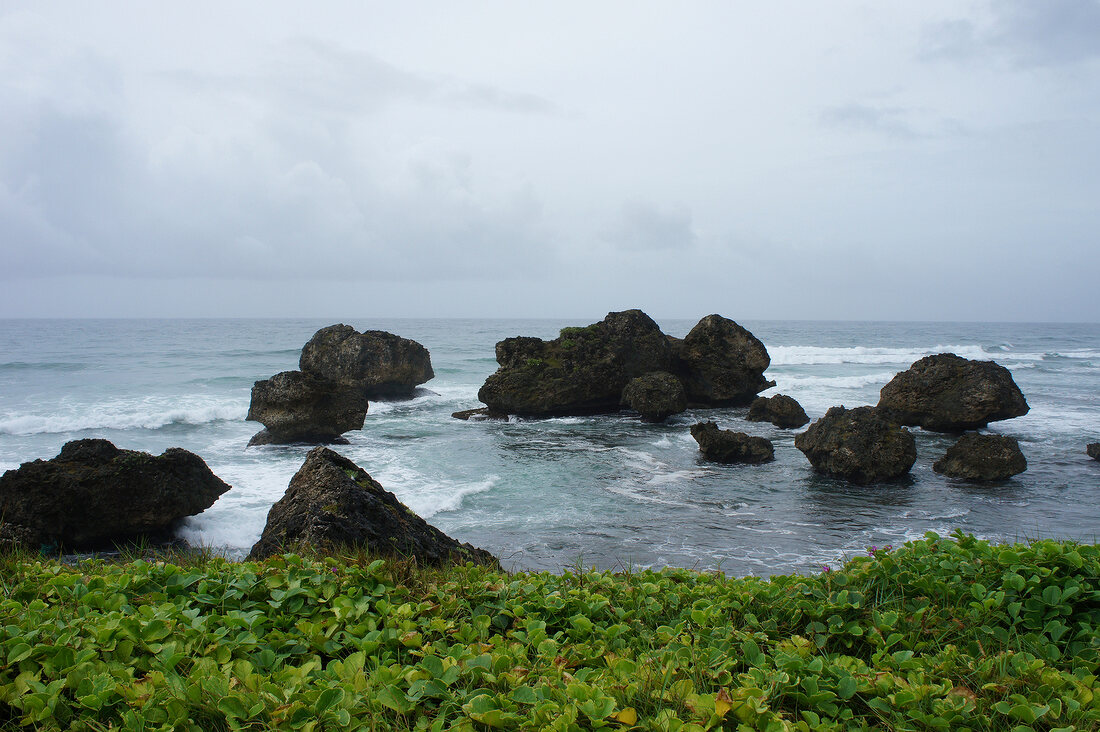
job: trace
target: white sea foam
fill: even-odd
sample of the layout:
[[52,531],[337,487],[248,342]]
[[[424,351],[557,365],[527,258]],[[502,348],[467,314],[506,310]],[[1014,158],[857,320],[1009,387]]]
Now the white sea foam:
[[191,399],[174,400],[162,399],[103,403],[68,409],[63,414],[13,414],[0,419],[0,434],[17,435],[51,434],[95,430],[157,429],[173,424],[199,425],[228,420],[243,420],[247,412],[247,404],[228,402],[212,403]]
[[782,393],[785,389],[812,388],[821,387],[839,389],[858,389],[874,385],[884,385],[895,376],[897,372],[889,371],[862,375],[848,376],[815,376],[789,375],[775,376],[776,381],[781,383],[764,393]]
[[925,356],[942,353],[952,353],[966,358],[980,360],[1038,360],[1042,358],[1042,354],[1012,353],[1005,352],[991,353],[976,345],[937,345],[925,348],[847,347],[779,346],[768,346],[772,366],[797,365],[843,364],[909,364]]

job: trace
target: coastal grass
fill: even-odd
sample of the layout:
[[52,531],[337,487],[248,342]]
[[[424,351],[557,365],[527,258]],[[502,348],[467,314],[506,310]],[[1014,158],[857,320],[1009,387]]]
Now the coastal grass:
[[684,570],[515,574],[471,565],[436,570],[360,555],[322,559],[288,555],[238,564],[208,555],[67,564],[26,554],[0,559],[0,729],[155,730],[295,729],[300,730],[589,730],[1087,730],[1100,728],[1100,581],[1098,546],[1048,540],[997,547],[960,533],[949,538],[930,535],[892,551],[874,550],[820,575],[741,579]]

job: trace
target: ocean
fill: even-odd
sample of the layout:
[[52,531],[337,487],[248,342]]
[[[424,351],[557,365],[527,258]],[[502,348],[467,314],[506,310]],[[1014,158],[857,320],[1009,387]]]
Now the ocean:
[[[351,444],[334,448],[357,463],[413,510],[443,531],[495,553],[507,568],[559,571],[572,567],[622,569],[673,566],[745,576],[818,571],[874,547],[895,546],[932,530],[942,535],[959,530],[1001,543],[1048,537],[1094,542],[1100,534],[1100,463],[1085,456],[1086,443],[1100,440],[1100,324],[927,323],[743,321],[771,353],[772,393],[792,395],[815,420],[831,406],[876,404],[879,390],[893,375],[924,355],[950,351],[970,359],[991,359],[1009,368],[1032,408],[1027,416],[992,424],[988,431],[1017,437],[1028,462],[1028,471],[995,486],[971,484],[937,475],[931,468],[954,438],[914,429],[919,456],[907,480],[862,488],[815,474],[793,443],[796,432],[744,421],[745,407],[688,411],[661,425],[644,424],[626,414],[545,420],[459,421],[451,412],[480,406],[475,394],[495,368],[494,344],[509,335],[555,337],[562,326],[585,326],[603,313],[584,320],[344,319],[358,330],[381,329],[418,341],[430,350],[436,376],[409,402],[372,402],[363,430],[345,434]],[[334,320],[0,320],[0,472],[37,458],[53,458],[67,440],[103,437],[124,448],[158,453],[174,445],[196,452],[233,489],[182,527],[186,539],[238,559],[258,538],[270,509],[308,453],[309,446],[245,446],[261,425],[245,421],[252,382],[297,367],[300,349],[315,331]],[[777,459],[763,466],[704,463],[688,427],[701,419],[773,440]],[[666,333],[683,337],[697,321],[656,319]]]

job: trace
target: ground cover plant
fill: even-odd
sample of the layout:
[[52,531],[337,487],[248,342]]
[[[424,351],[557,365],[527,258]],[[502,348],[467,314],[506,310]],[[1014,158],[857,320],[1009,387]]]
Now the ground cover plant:
[[436,571],[362,556],[311,560],[290,554],[259,563],[219,560],[62,563],[25,557],[0,561],[0,729],[433,729],[849,730],[961,730],[1098,729],[1100,698],[1097,680],[1100,554],[1096,546],[1052,541],[998,547],[966,536],[930,536],[892,551],[874,551],[814,576],[733,579],[677,569],[654,572],[507,573],[471,566]]

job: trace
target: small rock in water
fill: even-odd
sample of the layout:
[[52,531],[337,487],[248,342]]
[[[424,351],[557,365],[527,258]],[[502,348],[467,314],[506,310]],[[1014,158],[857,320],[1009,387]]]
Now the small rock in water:
[[1096,460],[1100,461],[1100,443],[1089,443],[1086,448],[1086,454],[1090,457]]
[[807,424],[810,420],[801,405],[794,398],[781,394],[770,397],[758,397],[751,404],[745,420],[759,422],[769,422],[780,428],[796,428]]
[[774,448],[771,442],[765,438],[753,436],[744,433],[720,429],[715,422],[703,422],[693,425],[690,429],[692,436],[698,443],[705,458],[712,461],[724,463],[739,463],[760,464],[774,459]]
[[945,455],[932,466],[935,471],[952,477],[978,481],[990,481],[1003,480],[1025,471],[1028,465],[1015,438],[1009,436],[969,433],[964,435],[946,451]]

